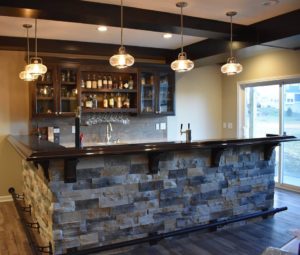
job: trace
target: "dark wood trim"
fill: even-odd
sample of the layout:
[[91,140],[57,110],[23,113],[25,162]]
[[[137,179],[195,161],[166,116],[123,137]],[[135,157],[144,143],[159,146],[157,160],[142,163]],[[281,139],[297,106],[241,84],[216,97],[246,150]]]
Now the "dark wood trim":
[[[118,52],[119,45],[107,44],[95,43],[81,42],[58,40],[38,39],[38,46],[39,52],[43,52],[71,54],[80,54],[88,56],[102,56],[102,62],[108,63],[109,57]],[[136,59],[138,63],[139,59],[144,59],[165,60],[165,56],[172,54],[172,50],[155,48],[144,47],[130,46],[126,46],[127,53],[133,54]],[[24,38],[18,37],[10,37],[0,36],[0,50],[7,50],[26,51],[26,43]],[[34,45],[33,39],[31,39],[30,44]],[[101,62],[99,59],[98,62]]]
[[47,181],[50,181],[49,172],[49,160],[38,160],[34,161],[35,166],[37,169],[39,164],[42,168],[44,174],[44,178],[45,177]]
[[51,142],[41,140],[34,136],[9,136],[8,140],[13,146],[26,160],[30,161],[54,159],[72,159],[82,157],[90,157],[100,155],[117,155],[124,154],[147,153],[157,153],[169,151],[173,151],[201,149],[205,149],[224,148],[246,146],[262,146],[278,144],[282,142],[300,141],[300,140],[294,136],[281,136],[260,138],[246,139],[218,140],[213,140],[195,141],[187,143],[185,142],[160,142],[152,143],[154,142],[134,144],[121,144],[100,146],[84,147],[81,149],[71,148],[67,148]]
[[72,183],[77,181],[76,167],[79,159],[75,158],[64,159],[64,182],[67,183]]

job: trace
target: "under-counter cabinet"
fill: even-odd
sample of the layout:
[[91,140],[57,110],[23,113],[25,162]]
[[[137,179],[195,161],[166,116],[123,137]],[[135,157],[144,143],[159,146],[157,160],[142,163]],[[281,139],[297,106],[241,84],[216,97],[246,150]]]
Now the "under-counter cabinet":
[[162,69],[152,69],[141,69],[139,72],[140,98],[139,113],[142,115],[147,115],[151,116],[156,115],[175,115],[175,75],[173,71],[166,70]]
[[32,89],[32,116],[35,117],[66,116],[73,116],[79,104],[78,81],[78,66],[70,65],[51,65],[47,64],[48,69],[46,74],[39,77],[37,81],[33,82]]

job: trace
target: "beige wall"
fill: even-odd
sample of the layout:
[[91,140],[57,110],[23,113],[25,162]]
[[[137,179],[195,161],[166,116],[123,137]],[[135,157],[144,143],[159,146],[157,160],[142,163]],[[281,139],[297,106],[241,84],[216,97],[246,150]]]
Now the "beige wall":
[[251,81],[268,80],[296,75],[300,75],[300,51],[284,50],[278,50],[276,51],[260,55],[250,58],[238,61],[243,65],[243,72],[235,76],[223,76],[222,85],[222,110],[223,122],[230,122],[234,125],[232,129],[223,129],[223,138],[229,138],[236,137],[237,133],[237,93],[238,83],[243,83]]
[[191,123],[192,135],[192,139],[198,140],[220,138],[222,133],[221,126],[222,115],[221,114],[221,99],[222,101],[221,88],[221,75],[219,66],[206,66],[204,67],[196,68],[189,72],[180,74],[176,74],[176,116],[172,117],[168,117],[168,140],[184,140],[186,136],[180,136],[179,132],[181,123],[184,123],[184,129],[186,129],[188,123]]
[[0,77],[1,81],[0,86],[0,197],[9,195],[7,191],[10,186],[14,186],[20,193],[22,188],[21,171],[21,159],[12,147],[8,143],[6,139],[7,135],[14,134],[16,135],[21,134],[27,134],[28,130],[29,108],[28,95],[29,97],[28,88],[28,84],[20,80],[18,77],[19,72],[24,68],[24,52],[0,51]]

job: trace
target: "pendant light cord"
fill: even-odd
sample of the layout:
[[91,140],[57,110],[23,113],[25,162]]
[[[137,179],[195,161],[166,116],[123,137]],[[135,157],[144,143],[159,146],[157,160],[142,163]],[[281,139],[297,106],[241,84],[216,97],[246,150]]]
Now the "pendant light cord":
[[231,35],[230,40],[230,56],[232,59],[232,16],[230,16],[231,27],[230,34]]
[[123,47],[123,0],[121,0],[121,47]]
[[35,19],[35,56],[37,59],[37,19]]
[[183,53],[183,6],[181,6],[181,53]]
[[29,64],[29,47],[30,49],[29,44],[29,27],[26,27],[27,31],[27,64]]

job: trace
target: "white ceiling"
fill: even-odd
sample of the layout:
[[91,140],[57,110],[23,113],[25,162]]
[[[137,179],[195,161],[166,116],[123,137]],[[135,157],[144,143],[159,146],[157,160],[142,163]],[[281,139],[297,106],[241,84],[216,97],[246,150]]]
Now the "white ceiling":
[[[112,27],[108,27],[107,32],[99,32],[96,25],[66,22],[43,20],[38,20],[38,29],[37,34],[38,38],[64,40],[88,42],[116,44],[120,44],[120,28]],[[163,39],[163,33],[149,31],[130,29],[124,29],[124,44],[127,45],[148,47],[170,49],[176,49],[180,47],[180,35],[173,35],[173,37],[169,39]],[[22,37],[26,37],[26,30],[23,26],[23,24],[32,24],[33,26],[29,31],[30,37],[34,37],[34,19],[0,16],[0,35],[3,36]],[[184,36],[184,45],[188,45],[206,39],[206,38],[191,36]]]
[[[300,9],[300,0],[184,0],[188,5],[183,11],[184,15],[223,21],[227,21],[230,19],[224,14],[229,11],[236,11],[239,13],[234,18],[234,23],[246,25],[252,24],[269,18],[295,10]],[[123,0],[123,5],[133,7],[158,11],[179,14],[181,10],[176,5],[176,3],[182,0]],[[120,5],[121,0],[85,0],[85,1]],[[278,2],[278,4],[267,6],[262,4],[266,2]]]

